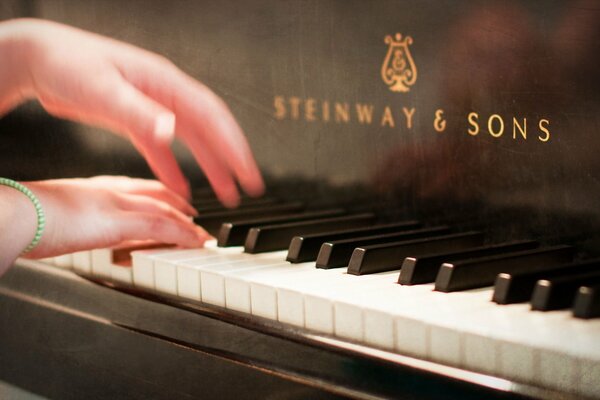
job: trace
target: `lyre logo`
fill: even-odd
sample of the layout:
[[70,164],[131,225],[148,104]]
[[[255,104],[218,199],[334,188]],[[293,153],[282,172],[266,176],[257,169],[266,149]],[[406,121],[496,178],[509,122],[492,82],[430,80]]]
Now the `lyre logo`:
[[385,42],[389,47],[381,69],[381,75],[384,82],[388,85],[390,90],[396,92],[408,92],[417,79],[417,69],[409,49],[409,47],[413,42],[412,37],[408,36],[403,38],[400,33],[396,33],[395,36],[389,35],[385,37]]

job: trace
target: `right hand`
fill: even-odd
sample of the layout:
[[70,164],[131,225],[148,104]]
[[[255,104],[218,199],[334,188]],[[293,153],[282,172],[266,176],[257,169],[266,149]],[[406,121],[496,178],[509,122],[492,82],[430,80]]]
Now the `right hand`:
[[157,177],[168,187],[186,198],[190,198],[190,189],[169,147],[176,134],[186,144],[201,167],[219,199],[227,206],[233,207],[240,203],[236,180],[249,195],[258,196],[264,191],[264,184],[243,132],[225,103],[210,89],[183,72],[167,59],[134,46],[50,21],[29,19],[0,22],[0,59],[7,62],[0,63],[0,90],[5,81],[16,83],[0,93],[0,115],[27,98],[36,98],[48,112],[56,116],[103,127],[127,137],[142,154]]

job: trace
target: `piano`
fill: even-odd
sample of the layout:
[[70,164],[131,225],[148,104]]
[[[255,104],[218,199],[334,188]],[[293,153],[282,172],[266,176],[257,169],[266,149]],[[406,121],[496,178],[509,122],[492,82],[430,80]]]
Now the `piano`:
[[[0,282],[0,380],[46,398],[399,398],[403,399],[468,398],[600,398],[600,168],[598,155],[600,6],[595,1],[348,1],[160,2],[160,1],[13,2],[20,13],[59,21],[135,43],[170,57],[185,70],[210,86],[227,101],[249,138],[269,187],[264,199],[244,198],[239,210],[222,209],[185,151],[177,151],[193,182],[197,221],[216,237],[202,249],[181,249],[165,246],[92,250],[43,260],[18,260]],[[33,147],[26,158],[2,157],[3,174],[24,180],[118,172],[148,177],[148,170],[129,145],[88,128],[55,120],[29,105],[0,120],[0,129],[15,156],[29,147],[33,133],[44,129],[53,135],[44,146],[52,153]]]

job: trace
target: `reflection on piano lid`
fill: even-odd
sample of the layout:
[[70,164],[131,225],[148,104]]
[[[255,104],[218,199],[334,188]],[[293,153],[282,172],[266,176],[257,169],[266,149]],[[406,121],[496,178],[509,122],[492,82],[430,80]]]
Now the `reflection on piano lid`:
[[[133,266],[117,262],[123,251],[95,250],[104,257],[92,256],[92,271],[70,258],[72,263],[49,261],[60,267],[66,267],[95,281],[183,308],[190,304],[215,306],[227,313],[246,315],[254,321],[275,321],[304,335],[315,335],[463,369],[573,396],[600,396],[595,383],[600,366],[600,353],[595,343],[600,327],[600,320],[573,319],[572,315],[587,318],[597,317],[598,297],[590,294],[600,272],[597,260],[573,262],[575,248],[567,245],[543,246],[534,241],[490,243],[483,232],[456,232],[452,226],[409,230],[420,224],[414,221],[380,225],[374,215],[337,212],[335,217],[317,210],[306,213],[308,219],[274,213],[278,226],[268,217],[246,225],[246,234],[280,226],[284,227],[287,246],[282,239],[274,243],[269,252],[249,253],[241,246],[219,247],[214,240],[203,249],[131,249]],[[298,254],[299,243],[307,239],[320,240],[321,252],[330,252],[331,243],[350,243],[356,247],[345,264],[326,269],[317,268],[318,254],[306,262],[292,263],[285,260]],[[412,275],[420,268],[426,268],[418,283],[401,284],[406,265]],[[534,310],[566,309],[552,314],[530,311],[529,300]],[[339,222],[360,221],[354,228]],[[380,230],[387,233],[375,236],[363,236]],[[225,226],[231,226],[225,215],[220,222]],[[437,278],[431,272],[438,268]]]

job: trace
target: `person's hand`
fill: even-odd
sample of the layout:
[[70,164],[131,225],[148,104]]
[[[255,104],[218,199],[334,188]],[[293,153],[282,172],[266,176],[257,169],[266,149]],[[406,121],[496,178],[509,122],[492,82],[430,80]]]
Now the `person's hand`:
[[[129,241],[146,240],[179,245],[185,247],[201,247],[209,236],[204,230],[194,224],[190,216],[196,212],[178,195],[157,181],[119,177],[100,177],[87,179],[69,179],[28,182],[24,184],[39,198],[46,216],[46,226],[40,242],[32,251],[23,255],[28,258],[42,258],[96,248],[107,248],[117,246]],[[24,215],[34,215],[29,199],[10,188],[18,196],[18,200],[25,203]],[[37,222],[32,218],[33,226],[18,229],[26,229],[29,236],[33,236]]]
[[264,189],[263,182],[245,137],[225,103],[209,89],[184,73],[165,58],[130,45],[73,28],[47,21],[25,19],[0,23],[0,41],[10,54],[1,57],[12,61],[0,66],[0,77],[15,83],[0,96],[0,114],[27,98],[37,98],[45,109],[53,115],[100,126],[128,137],[145,158],[156,175],[167,186],[185,198],[189,198],[189,187],[169,147],[175,135],[185,142],[204,171],[218,198],[227,206],[237,206],[239,199],[236,180],[249,195],[260,195]]

